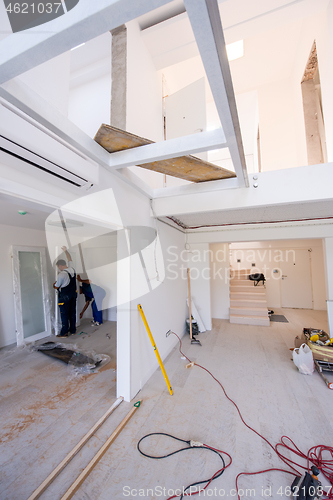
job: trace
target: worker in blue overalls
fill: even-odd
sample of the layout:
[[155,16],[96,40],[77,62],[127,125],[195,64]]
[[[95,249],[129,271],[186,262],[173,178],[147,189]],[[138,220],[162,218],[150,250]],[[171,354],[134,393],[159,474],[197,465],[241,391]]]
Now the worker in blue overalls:
[[81,283],[80,288],[80,294],[84,294],[85,298],[85,305],[83,309],[80,314],[80,319],[82,319],[84,313],[91,303],[92,310],[93,314],[93,324],[96,326],[102,325],[103,321],[102,302],[106,294],[105,290],[98,286],[92,284],[85,273],[77,276],[77,280]]
[[68,337],[68,334],[76,334],[76,305],[77,293],[76,276],[71,257],[66,247],[63,245],[62,249],[65,253],[68,262],[68,266],[65,260],[62,259],[58,260],[56,264],[60,272],[59,273],[56,281],[53,286],[58,292],[58,301],[61,317],[62,326],[61,331],[58,337]]

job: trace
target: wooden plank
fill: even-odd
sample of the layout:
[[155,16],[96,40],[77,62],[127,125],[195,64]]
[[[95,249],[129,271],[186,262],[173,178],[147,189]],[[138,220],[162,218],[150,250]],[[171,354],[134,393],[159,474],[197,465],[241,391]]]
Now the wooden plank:
[[60,473],[68,464],[72,459],[82,448],[92,436],[101,426],[105,421],[122,402],[124,398],[120,396],[115,402],[107,411],[89,431],[80,441],[73,449],[62,461],[43,482],[32,494],[27,500],[35,500],[40,497],[40,496]]
[[[138,165],[139,167],[155,171],[164,174],[194,182],[201,182],[236,177],[236,173],[200,159],[191,155],[177,157]],[[154,142],[108,125],[102,124],[95,137],[94,140],[110,153],[121,151],[134,148],[153,143]]]
[[60,500],[67,500],[71,499],[78,490],[90,473],[100,460],[117,437],[140,406],[143,400],[139,400],[126,416],[111,435],[104,444],[94,457],[63,496]]

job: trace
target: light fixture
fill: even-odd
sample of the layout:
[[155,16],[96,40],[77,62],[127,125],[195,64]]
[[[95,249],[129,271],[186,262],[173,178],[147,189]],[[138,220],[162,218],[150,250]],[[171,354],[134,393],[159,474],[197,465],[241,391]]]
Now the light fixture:
[[229,44],[226,45],[226,49],[229,62],[230,61],[240,58],[244,56],[244,44],[243,40],[242,40]]
[[[64,219],[64,223],[67,229],[68,228],[83,227],[84,225],[84,223],[70,219]],[[59,220],[53,220],[55,221],[50,220],[46,222],[49,225],[62,228],[63,226],[62,222]]]

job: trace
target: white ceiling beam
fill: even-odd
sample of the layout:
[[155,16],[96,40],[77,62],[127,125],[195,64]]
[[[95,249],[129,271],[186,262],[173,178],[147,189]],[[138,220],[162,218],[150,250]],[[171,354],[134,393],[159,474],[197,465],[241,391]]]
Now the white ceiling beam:
[[165,188],[158,188],[154,189],[154,199],[165,198],[181,197],[187,195],[196,195],[208,192],[212,193],[218,191],[229,189],[235,189],[240,187],[237,177],[230,178],[196,183],[191,183],[183,185]]
[[227,146],[225,137],[221,128],[213,131],[199,133],[150,144],[141,146],[134,148],[112,153],[110,155],[109,165],[111,168],[118,169],[130,166],[143,164],[198,153],[209,150],[219,149]]
[[117,27],[150,11],[171,2],[170,0],[81,0],[78,4],[67,13],[45,24],[31,28],[25,32],[18,32],[2,40],[0,44],[0,85],[44,62]]
[[236,173],[239,180],[240,186],[248,187],[249,184],[238,116],[230,69],[225,46],[225,42],[217,0],[184,0],[186,9],[204,66],[219,116],[227,141],[227,145],[229,149]]
[[229,211],[241,209],[248,209],[262,207],[270,207],[276,205],[288,205],[319,201],[331,201],[333,197],[332,187],[333,183],[333,163],[315,165],[251,174],[259,178],[251,182],[253,186],[246,188],[202,191],[178,193],[176,196],[155,198],[153,203],[154,211],[157,217],[176,216],[198,213],[206,213],[220,211]]

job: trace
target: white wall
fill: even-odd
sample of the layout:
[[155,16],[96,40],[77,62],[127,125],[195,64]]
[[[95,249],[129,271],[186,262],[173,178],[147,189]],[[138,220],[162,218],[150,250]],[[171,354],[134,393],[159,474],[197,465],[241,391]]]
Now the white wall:
[[[259,121],[258,98],[258,92],[255,90],[242,93],[236,95],[236,102],[242,137],[243,146],[248,173],[258,172],[257,136]],[[234,169],[228,148],[216,150],[208,151],[208,161],[233,171]],[[207,130],[217,129],[221,126],[215,103],[212,101],[207,104]]]
[[[132,398],[142,387],[145,383],[154,373],[158,366],[155,354],[138,310],[137,305],[141,303],[144,313],[162,359],[164,359],[177,343],[177,338],[173,335],[166,337],[166,331],[171,330],[181,337],[185,330],[185,321],[188,316],[188,310],[186,302],[187,290],[187,284],[186,273],[180,269],[182,260],[180,255],[184,248],[184,234],[162,223],[158,223],[159,234],[163,251],[166,275],[162,284],[148,294],[131,303],[131,394]],[[160,390],[168,391],[161,374],[159,374]]]
[[[281,262],[288,260],[288,256],[293,255],[286,252],[301,249],[312,249],[311,256],[311,264],[313,307],[316,310],[326,310],[325,275],[322,242],[319,238],[311,240],[293,240],[271,241],[247,243],[234,243],[230,245],[231,254],[230,257],[230,262],[233,269],[251,269],[253,263],[256,265],[252,272],[264,272],[266,279],[266,295],[269,308],[281,308]],[[242,261],[240,263],[236,262],[238,258]],[[279,271],[276,273],[272,272],[275,270]]]
[[[188,246],[189,251],[184,254],[184,266],[190,268],[191,286],[191,293],[192,299],[205,326],[208,331],[212,329],[211,300],[211,292],[210,287],[211,276],[210,263],[211,259],[208,244],[196,244]],[[195,317],[192,311],[192,315]]]
[[333,339],[333,238],[325,238],[323,242],[324,253],[325,265],[326,283],[327,305],[328,317],[330,334]]
[[69,88],[70,60],[70,52],[65,53],[42,64],[24,73],[17,78],[17,80],[21,80],[44,99],[55,107],[66,117],[68,112]]
[[[126,24],[127,30],[127,106],[126,127],[127,131],[150,140],[157,142],[163,140],[162,85],[162,77],[157,72],[150,55],[143,41],[142,34],[137,21],[134,20]],[[163,175],[159,173],[143,169],[139,167],[130,167],[135,173],[153,188],[163,187]]]
[[127,116],[126,120],[127,126],[127,130],[132,133],[154,141],[159,141],[163,139],[162,96],[162,79],[156,70],[151,57],[143,41],[141,32],[137,21],[134,20],[126,24],[127,30]]
[[298,166],[296,138],[295,133],[294,110],[291,80],[288,78],[258,87],[259,122],[260,132],[261,162],[262,171],[284,169]]
[[208,246],[211,251],[211,306],[212,318],[229,319],[230,300],[229,289],[229,245],[226,243],[215,243]]
[[332,128],[333,124],[331,116],[333,108],[333,102],[331,91],[333,78],[332,69],[332,50],[330,47],[328,20],[326,13],[322,13],[303,20],[295,61],[293,72],[291,76],[291,83],[293,95],[293,103],[292,112],[295,116],[296,136],[296,143],[298,159],[298,165],[308,165],[306,142],[301,84],[312,46],[314,41],[316,41],[319,69],[322,91],[323,110],[325,125],[327,145],[330,153],[328,161],[331,161],[333,148],[332,135]]
[[[13,245],[24,246],[46,247],[46,239],[44,231],[34,230],[22,227],[13,227],[5,225],[0,225],[0,271],[1,277],[0,300],[0,347],[16,343],[15,321],[14,308],[13,285],[12,253],[11,248]],[[52,278],[53,277],[49,276],[49,285]]]
[[99,77],[99,78],[71,88],[69,94],[69,100],[68,115],[69,119],[79,127],[91,137],[94,137],[102,123],[109,124],[110,122],[111,83],[111,71],[110,74]]

